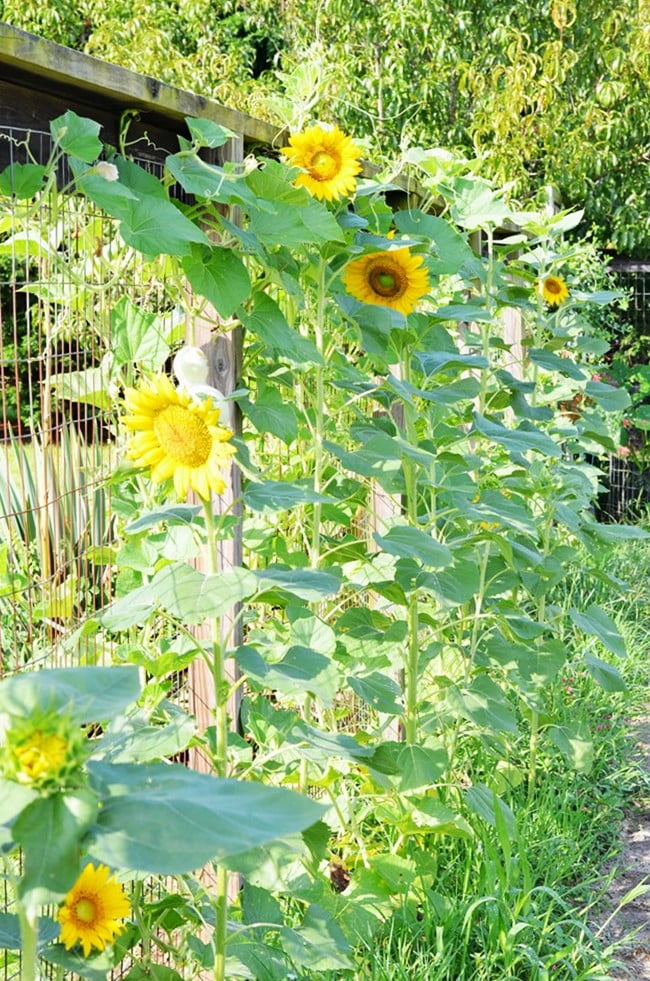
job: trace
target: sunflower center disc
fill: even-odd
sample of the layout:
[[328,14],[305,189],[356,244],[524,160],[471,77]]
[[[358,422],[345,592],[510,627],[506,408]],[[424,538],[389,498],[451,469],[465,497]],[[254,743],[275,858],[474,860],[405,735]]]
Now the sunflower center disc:
[[309,170],[312,177],[318,180],[324,180],[329,179],[336,175],[338,168],[337,161],[334,156],[325,150],[321,150],[314,154],[309,167]]
[[552,293],[560,293],[560,287],[559,283],[555,280],[546,280],[545,286],[547,290]]
[[75,914],[78,920],[84,923],[90,923],[95,919],[96,913],[95,904],[89,898],[82,898],[75,904]]
[[403,285],[402,278],[397,273],[384,267],[380,267],[371,270],[369,276],[369,283],[374,292],[382,297],[395,297],[400,295],[403,291]]
[[158,413],[153,424],[153,429],[161,448],[177,465],[195,468],[202,466],[209,458],[212,446],[212,439],[206,423],[189,410],[181,406],[171,405]]

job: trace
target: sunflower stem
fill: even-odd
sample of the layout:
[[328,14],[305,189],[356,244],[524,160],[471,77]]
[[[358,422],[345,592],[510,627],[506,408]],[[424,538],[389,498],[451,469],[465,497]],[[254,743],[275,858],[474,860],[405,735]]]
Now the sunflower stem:
[[[227,773],[228,724],[227,707],[227,685],[221,618],[217,617],[210,619],[212,648],[212,670],[215,704],[215,750],[213,762],[217,777],[225,777]],[[215,955],[214,977],[216,981],[225,981],[228,901],[228,872],[223,866],[217,865],[216,872],[215,895],[214,901],[215,917],[214,941]],[[203,500],[203,504],[208,550],[208,566],[210,573],[215,574],[219,572],[219,567],[213,505],[210,498]]]
[[[406,743],[416,744],[418,732],[417,713],[418,700],[417,696],[419,657],[419,625],[418,592],[414,589],[409,595],[407,609],[408,637],[404,677],[405,683],[405,705],[404,728]],[[406,510],[409,523],[414,528],[418,527],[418,510],[416,462],[410,457],[405,457],[403,462],[406,493]],[[414,407],[405,402],[404,413],[406,438],[410,446],[417,447],[417,434]],[[402,375],[407,385],[411,382],[411,352],[408,348],[402,360]]]
[[136,880],[133,887],[131,906],[133,913],[133,917],[140,933],[140,942],[142,952],[140,962],[143,968],[147,969],[151,961],[151,952],[152,948],[151,933],[145,920],[142,914],[142,880]]
[[[324,343],[326,296],[326,279],[327,265],[325,259],[321,258],[319,266],[317,305],[314,328],[315,345],[322,359],[315,369],[314,472],[314,492],[320,495],[323,487],[323,470],[324,464],[323,445],[325,421]],[[315,569],[319,567],[321,556],[321,538],[322,506],[319,500],[313,505],[313,516],[310,555],[310,566]],[[300,761],[299,776],[299,789],[304,794],[308,788],[308,767],[306,757]],[[313,701],[312,696],[308,693],[305,698],[303,706],[303,715],[305,722],[309,723],[312,717]],[[319,612],[316,606],[314,612]]]
[[17,912],[19,921],[21,942],[21,970],[20,977],[21,981],[36,981],[37,976],[38,954],[38,915],[30,916],[20,901],[17,905]]

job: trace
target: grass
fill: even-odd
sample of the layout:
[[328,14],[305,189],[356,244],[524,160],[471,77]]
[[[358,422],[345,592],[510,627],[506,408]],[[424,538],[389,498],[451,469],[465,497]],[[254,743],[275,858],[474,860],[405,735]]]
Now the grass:
[[510,978],[525,981],[607,981],[616,963],[616,950],[602,941],[590,924],[609,882],[602,868],[617,856],[620,824],[627,804],[642,793],[647,776],[633,760],[634,718],[646,708],[650,641],[650,543],[636,542],[615,547],[600,559],[600,570],[628,582],[620,595],[606,582],[585,574],[559,590],[555,602],[583,607],[595,601],[613,616],[627,641],[629,656],[622,670],[629,690],[605,693],[584,670],[580,652],[558,679],[552,697],[562,703],[567,717],[586,721],[594,735],[594,763],[588,775],[571,771],[551,746],[541,758],[539,778],[533,796],[529,798],[522,784],[509,799],[516,817],[516,831],[511,840],[503,827],[491,828],[476,818],[471,839],[442,837],[432,849],[436,873],[423,889],[418,903],[408,902],[386,925],[382,934],[358,950],[359,965],[353,976],[356,981],[497,981]]

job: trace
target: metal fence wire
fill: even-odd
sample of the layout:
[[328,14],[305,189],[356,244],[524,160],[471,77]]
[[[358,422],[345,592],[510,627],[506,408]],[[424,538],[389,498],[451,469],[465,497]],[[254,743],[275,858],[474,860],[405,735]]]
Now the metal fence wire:
[[[598,499],[598,518],[608,521],[633,521],[645,515],[650,501],[650,471],[636,460],[625,457],[611,456],[601,463],[604,475],[605,489]],[[640,352],[638,357],[645,358],[650,347],[650,262],[622,259],[613,262],[610,267],[616,278],[618,286],[629,295],[629,306],[625,312],[623,325],[630,343]],[[639,430],[631,435],[644,443],[648,440],[647,435]]]

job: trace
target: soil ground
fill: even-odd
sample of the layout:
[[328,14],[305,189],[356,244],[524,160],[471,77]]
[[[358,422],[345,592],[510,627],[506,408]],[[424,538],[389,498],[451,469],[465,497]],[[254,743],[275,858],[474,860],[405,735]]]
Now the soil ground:
[[[600,923],[605,922],[627,894],[637,886],[647,884],[650,888],[650,800],[646,785],[645,793],[636,800],[627,813],[621,831],[622,849],[614,864],[617,871],[608,889],[604,906],[600,911]],[[612,981],[650,981],[650,890],[634,899],[618,910],[603,930],[601,938],[606,941],[620,941],[634,933],[615,954],[621,966],[611,974]],[[650,716],[637,721],[637,760],[650,778]]]

